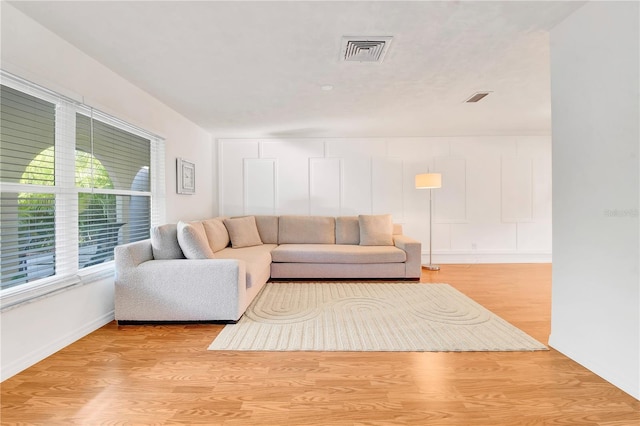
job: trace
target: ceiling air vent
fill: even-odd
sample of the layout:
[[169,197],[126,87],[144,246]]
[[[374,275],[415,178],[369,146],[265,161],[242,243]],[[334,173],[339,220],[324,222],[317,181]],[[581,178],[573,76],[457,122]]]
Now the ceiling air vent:
[[481,92],[477,92],[475,93],[467,99],[464,101],[467,103],[473,103],[478,102],[491,93],[490,91],[485,91]]
[[344,36],[342,40],[341,56],[341,60],[345,61],[362,62],[382,62],[387,52],[392,39],[390,36],[380,37],[348,37]]

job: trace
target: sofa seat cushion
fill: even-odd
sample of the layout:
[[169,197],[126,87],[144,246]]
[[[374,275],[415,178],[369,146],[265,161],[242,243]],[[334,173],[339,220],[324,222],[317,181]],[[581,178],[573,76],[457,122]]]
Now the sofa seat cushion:
[[334,263],[343,264],[360,263],[364,264],[383,263],[400,263],[406,261],[406,252],[394,246],[370,246],[348,245],[324,244],[283,244],[274,249],[271,253],[273,262],[284,263]]
[[257,283],[265,283],[269,278],[270,274],[271,256],[271,251],[277,246],[274,244],[265,244],[257,246],[247,247],[237,249],[231,248],[226,248],[216,253],[216,258],[221,259],[236,259],[244,261],[246,265],[246,284],[247,288],[251,288]]

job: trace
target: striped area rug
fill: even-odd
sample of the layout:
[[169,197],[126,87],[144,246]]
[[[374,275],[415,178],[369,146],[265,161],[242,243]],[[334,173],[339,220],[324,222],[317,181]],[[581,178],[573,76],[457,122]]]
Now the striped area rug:
[[226,325],[210,346],[209,350],[259,351],[479,351],[524,351],[547,350],[547,347],[475,302],[447,284],[367,283],[304,282],[300,283],[268,283],[237,324]]

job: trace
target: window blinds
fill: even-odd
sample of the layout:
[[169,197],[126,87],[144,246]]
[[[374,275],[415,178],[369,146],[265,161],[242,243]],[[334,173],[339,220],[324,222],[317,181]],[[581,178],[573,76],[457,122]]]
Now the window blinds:
[[52,276],[55,272],[55,208],[56,196],[51,187],[46,193],[43,187],[55,185],[55,105],[5,86],[0,86],[0,179],[4,183],[0,195],[0,238],[0,275],[3,289],[44,277]]
[[119,244],[141,240],[149,237],[150,219],[150,165],[151,141],[88,116],[78,113],[76,117],[76,185],[79,189],[78,204],[79,269],[113,259],[113,248]]
[[[81,114],[76,114],[76,150],[91,154],[106,167],[113,189],[140,191],[146,192],[150,191],[150,183],[148,170],[150,166],[150,140],[141,137]],[[104,187],[104,182],[98,182],[98,175],[94,173],[93,182],[86,187],[97,188]],[[146,173],[139,173],[145,168]]]
[[45,287],[57,288],[78,281],[78,271],[113,259],[113,249],[116,245],[148,238],[150,226],[164,219],[164,170],[156,169],[164,167],[164,144],[162,139],[143,130],[4,72],[0,71],[2,79],[0,98],[0,183],[0,238],[2,307],[9,306],[17,301],[28,300],[29,290],[36,296],[44,292]]
[[[1,130],[0,159],[0,179],[4,182],[47,185],[54,185],[54,179],[55,109],[55,105],[5,86],[1,86],[0,97]],[[25,174],[25,169],[34,158],[37,157],[37,167],[33,167]]]

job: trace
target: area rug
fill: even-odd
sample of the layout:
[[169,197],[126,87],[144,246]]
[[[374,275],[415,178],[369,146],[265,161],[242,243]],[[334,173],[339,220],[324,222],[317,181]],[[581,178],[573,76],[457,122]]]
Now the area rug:
[[546,350],[545,346],[447,284],[367,283],[304,282],[300,283],[268,283],[236,324],[226,325],[210,346],[208,350],[258,351],[467,351],[523,351]]

